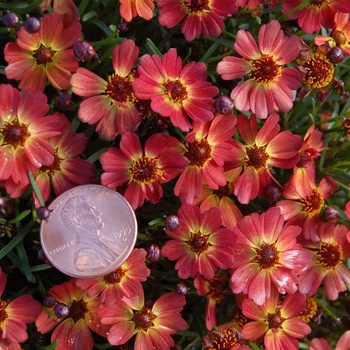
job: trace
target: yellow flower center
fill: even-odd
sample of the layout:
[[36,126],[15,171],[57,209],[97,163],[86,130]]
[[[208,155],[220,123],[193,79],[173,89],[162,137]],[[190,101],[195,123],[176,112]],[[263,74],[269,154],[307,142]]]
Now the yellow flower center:
[[203,252],[207,251],[210,246],[210,243],[208,242],[209,236],[207,235],[203,235],[199,232],[197,233],[191,233],[191,237],[188,241],[187,243],[189,246],[191,251],[199,255]]
[[27,125],[19,122],[17,118],[10,123],[4,123],[4,125],[0,130],[0,134],[2,135],[3,139],[3,144],[7,145],[11,145],[15,148],[19,147],[24,145],[26,141],[30,136]]
[[211,147],[206,139],[202,139],[200,140],[196,140],[187,144],[187,151],[184,155],[189,159],[191,165],[201,167],[203,167],[207,160],[208,161],[211,157]]
[[134,314],[132,320],[135,324],[135,328],[141,329],[145,331],[145,332],[154,325],[153,321],[156,317],[149,308],[145,307],[139,311],[134,311]]
[[319,264],[322,265],[323,269],[333,269],[340,263],[342,263],[342,251],[340,246],[339,245],[335,245],[328,243],[322,242],[320,249],[316,252]]
[[146,183],[151,183],[158,180],[163,176],[163,172],[158,166],[158,158],[150,158],[147,156],[143,156],[138,160],[133,162],[132,166],[130,170],[133,181],[141,182]]
[[314,298],[312,297],[310,297],[306,299],[306,306],[304,310],[297,316],[302,319],[307,323],[309,323],[311,319],[312,319],[316,316],[317,310],[318,309],[317,304]]
[[134,102],[137,100],[133,92],[133,76],[123,77],[113,74],[108,77],[108,83],[106,88],[104,92],[108,96],[115,101],[122,103]]
[[122,267],[118,267],[117,269],[110,273],[104,276],[103,278],[106,284],[116,284],[120,283],[125,274],[125,270]]
[[189,14],[200,14],[204,12],[210,8],[208,6],[210,2],[209,0],[183,0],[183,5]]
[[273,267],[277,264],[279,263],[279,255],[278,251],[275,246],[275,244],[270,244],[264,243],[260,246],[261,247],[256,249],[256,257],[254,258],[254,262],[258,263],[261,269],[267,269]]
[[204,345],[204,348],[208,350],[225,350],[230,349],[239,342],[239,339],[236,331],[232,328],[228,329],[218,329],[214,331],[209,332],[206,338],[207,341],[206,341],[208,345]]
[[319,214],[321,210],[324,206],[324,199],[321,190],[316,187],[312,189],[312,194],[306,197],[307,198],[302,198],[298,201],[303,205],[303,212],[305,212],[306,213],[308,217],[313,217],[318,214]]
[[6,310],[7,302],[2,300],[0,300],[0,329],[2,325],[2,324],[7,318],[8,316]]
[[322,54],[316,53],[305,62],[302,64],[306,72],[306,73],[303,79],[303,84],[313,88],[321,88],[325,87],[331,83],[333,79],[334,71],[334,66],[326,56]]
[[252,67],[251,71],[249,74],[250,77],[258,83],[267,84],[273,82],[281,76],[282,70],[281,66],[278,65],[273,57],[268,56],[266,57],[262,57],[259,59],[251,61]]
[[42,44],[41,44],[39,48],[35,51],[34,52],[33,56],[36,60],[37,65],[45,65],[48,63],[52,62],[53,56],[54,56],[56,52],[49,47],[47,47]]
[[320,8],[323,6],[325,6],[329,4],[330,2],[330,0],[311,0],[310,4],[308,5],[310,6]]
[[259,147],[255,145],[253,146],[246,147],[246,152],[247,156],[245,160],[246,164],[246,166],[255,168],[257,170],[268,167],[267,166],[267,162],[269,158],[269,156],[267,152],[266,151],[266,147]]
[[180,80],[176,79],[178,80],[172,81],[168,81],[164,83],[163,84],[163,85],[165,89],[164,94],[167,94],[171,100],[175,103],[180,103],[180,104],[186,99],[187,99],[188,95],[186,87],[182,84]]

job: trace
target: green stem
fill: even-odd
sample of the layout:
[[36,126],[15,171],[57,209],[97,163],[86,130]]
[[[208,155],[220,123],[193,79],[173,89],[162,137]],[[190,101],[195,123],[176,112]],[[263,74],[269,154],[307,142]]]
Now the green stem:
[[45,203],[38,187],[35,180],[33,175],[31,171],[28,170],[28,176],[32,187],[34,192],[38,199],[41,206],[45,206]]

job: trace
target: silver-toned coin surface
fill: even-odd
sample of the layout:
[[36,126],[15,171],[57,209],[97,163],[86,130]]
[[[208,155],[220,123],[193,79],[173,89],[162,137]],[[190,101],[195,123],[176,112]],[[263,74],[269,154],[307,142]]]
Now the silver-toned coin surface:
[[134,211],[124,197],[111,189],[101,185],[82,185],[66,191],[54,200],[48,207],[50,214],[49,218],[42,221],[40,232],[42,249],[52,265],[65,274],[74,277],[84,278],[101,276],[110,273],[125,261],[133,249],[137,238],[137,223]]

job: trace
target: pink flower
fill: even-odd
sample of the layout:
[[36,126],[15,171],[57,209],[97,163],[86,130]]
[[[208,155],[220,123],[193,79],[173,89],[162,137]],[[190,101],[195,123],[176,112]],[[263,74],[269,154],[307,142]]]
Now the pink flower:
[[[299,286],[299,291],[309,296],[314,295],[321,284],[323,283],[326,297],[331,300],[336,300],[340,292],[345,292],[350,284],[350,270],[344,265],[344,261],[350,257],[350,246],[347,237],[348,229],[346,226],[331,222],[321,222],[316,225],[312,225],[309,229],[314,231],[308,235],[313,237],[315,241],[309,241],[301,240],[303,246],[309,250],[312,257],[312,261],[300,277]],[[316,242],[316,236],[318,239]]]
[[221,75],[224,80],[231,80],[239,78],[243,76],[249,76],[249,79],[239,84],[232,90],[231,95],[236,109],[243,111],[250,111],[255,114],[259,118],[263,119],[267,118],[268,114],[275,110],[279,110],[283,112],[287,112],[292,108],[294,96],[292,90],[296,90],[299,86],[300,82],[300,74],[295,68],[283,68],[283,66],[296,59],[299,53],[299,39],[294,36],[288,38],[284,34],[278,21],[272,20],[267,24],[261,26],[257,45],[251,33],[244,30],[238,30],[234,47],[235,49],[243,58],[227,56],[217,65],[217,73]]
[[258,305],[262,305],[272,295],[275,290],[282,294],[294,294],[297,290],[297,275],[310,261],[309,255],[296,240],[297,236],[301,233],[301,228],[294,226],[284,226],[284,220],[278,208],[271,208],[260,215],[254,213],[238,221],[237,226],[233,231],[237,236],[237,240],[233,247],[234,267],[231,278],[230,283],[233,293],[244,293]]
[[124,344],[134,335],[136,335],[134,349],[137,350],[151,350],[155,349],[169,350],[175,344],[170,335],[174,334],[179,330],[185,330],[187,326],[186,322],[182,318],[180,313],[186,302],[184,296],[173,292],[165,294],[155,301],[152,307],[146,306],[144,300],[143,292],[130,298],[123,297],[118,303],[110,306],[100,306],[99,314],[103,324],[111,325],[108,337],[108,341],[113,345],[120,345]]
[[[28,335],[26,331],[28,323],[31,323],[35,321],[41,310],[41,304],[32,298],[32,296],[28,294],[24,294],[10,301],[6,299],[0,299],[0,348],[12,350],[21,349],[19,343],[26,341],[28,339]],[[2,296],[8,279],[0,267],[0,296]]]
[[[324,338],[313,338],[310,343],[310,345],[309,350],[331,350],[331,348],[328,343]],[[347,350],[349,349],[350,339],[350,330],[346,330],[343,334],[339,339],[335,347],[335,350]]]
[[[95,178],[95,173],[93,168],[93,164],[82,158],[81,155],[85,149],[87,138],[84,133],[79,133],[71,132],[71,123],[66,120],[66,125],[62,134],[57,136],[52,137],[46,140],[54,148],[54,161],[49,165],[43,166],[36,172],[35,179],[44,201],[48,200],[51,193],[51,185],[52,185],[55,195],[58,196],[69,189],[79,185],[88,184],[93,182]],[[40,205],[36,201],[37,206]],[[65,118],[63,114],[61,117]]]
[[141,121],[141,118],[135,104],[137,100],[133,92],[134,74],[131,72],[138,56],[139,50],[135,45],[134,41],[128,39],[115,46],[112,53],[112,61],[114,73],[108,76],[108,81],[100,77],[84,68],[79,68],[75,74],[71,77],[72,91],[77,95],[85,98],[79,105],[78,115],[81,120],[91,125],[97,123],[96,130],[101,138],[108,141],[114,140],[118,133],[122,134],[126,132],[134,132],[137,128]]
[[86,350],[91,350],[94,346],[94,342],[90,330],[91,329],[100,335],[106,337],[109,327],[102,325],[98,316],[98,309],[101,304],[99,297],[95,295],[88,297],[86,293],[76,285],[75,278],[69,281],[52,287],[48,292],[48,298],[50,305],[45,306],[50,312],[42,310],[36,321],[37,330],[41,333],[44,334],[55,328],[51,336],[51,342],[58,341],[58,346],[54,349],[59,350],[67,350],[67,344],[71,344],[71,348],[80,348]]
[[168,28],[174,28],[179,22],[183,20],[181,27],[181,31],[184,35],[187,41],[192,41],[202,33],[207,36],[218,37],[221,33],[224,26],[224,19],[237,12],[238,8],[234,1],[226,0],[187,1],[175,0],[157,0],[157,4],[160,9],[159,14],[159,23]]
[[276,290],[271,296],[263,305],[259,306],[249,299],[244,300],[242,307],[242,311],[245,316],[253,321],[245,324],[241,332],[245,338],[250,340],[255,341],[264,336],[264,343],[266,350],[297,350],[299,347],[298,338],[302,338],[311,332],[311,328],[300,318],[296,316],[305,309],[305,295],[297,293],[285,297],[280,306],[279,295]]
[[[346,0],[337,0],[325,1],[312,1],[305,6],[289,15],[288,18],[292,20],[297,18],[298,24],[305,33],[310,34],[319,31],[321,26],[325,28],[332,28],[334,23],[334,17],[337,12],[346,13],[350,11],[350,3]],[[285,0],[282,4],[282,10],[284,14],[290,11],[301,4],[303,0]]]
[[178,212],[178,216],[180,224],[178,228],[174,231],[166,230],[167,235],[172,239],[166,242],[162,249],[162,255],[166,257],[170,260],[177,260],[175,267],[178,272],[179,277],[185,279],[190,277],[194,277],[198,274],[202,275],[205,279],[209,280],[213,278],[216,271],[219,268],[225,269],[233,266],[233,245],[236,239],[235,235],[227,229],[221,227],[221,214],[219,208],[212,208],[202,214],[198,207],[187,204],[183,204]]
[[145,55],[140,58],[140,64],[138,68],[139,78],[135,79],[134,87],[134,91],[137,98],[145,100],[151,100],[151,106],[152,110],[164,117],[169,117],[173,125],[178,127],[184,131],[188,131],[191,127],[188,117],[196,121],[208,121],[212,120],[214,116],[212,110],[213,98],[218,92],[218,88],[205,81],[206,79],[206,65],[202,62],[192,62],[188,63],[182,68],[181,58],[177,54],[176,49],[172,48],[160,58],[155,55]]
[[150,270],[145,265],[146,250],[135,248],[125,262],[114,271],[106,275],[100,277],[94,278],[77,279],[76,283],[81,289],[86,290],[87,296],[89,297],[100,294],[101,302],[107,305],[112,305],[119,301],[123,296],[130,297],[143,293],[141,282],[144,282],[150,274]]
[[66,120],[58,115],[45,116],[49,109],[47,102],[47,98],[41,91],[25,90],[21,95],[18,90],[10,85],[4,84],[0,84],[0,91],[1,98],[0,103],[0,180],[5,180],[5,186],[12,184],[24,187],[29,184],[27,172],[30,171],[34,173],[42,166],[49,166],[54,160],[54,150],[51,144],[46,140],[50,137],[60,135],[65,125]]
[[162,184],[171,180],[179,174],[187,164],[186,159],[181,155],[184,146],[176,139],[164,133],[158,133],[154,134],[147,139],[143,150],[139,139],[137,135],[132,133],[126,133],[121,136],[120,148],[111,147],[105,152],[101,154],[100,161],[104,172],[101,176],[101,183],[111,188],[115,188],[126,184],[127,188],[124,195],[134,209],[141,207],[146,199],[153,204],[158,203],[163,194]]
[[179,198],[182,203],[192,204],[196,197],[200,195],[203,182],[213,189],[218,190],[220,186],[226,186],[226,179],[224,173],[224,164],[231,159],[234,150],[230,142],[235,130],[236,118],[232,116],[216,115],[212,121],[208,122],[193,122],[193,131],[186,136],[186,140],[184,156],[188,159],[188,164],[181,174],[174,188],[174,192]]
[[67,16],[61,17],[55,12],[44,15],[38,32],[33,34],[28,33],[23,26],[20,29],[17,33],[17,41],[14,43],[7,43],[4,50],[5,60],[9,63],[5,70],[7,79],[14,79],[20,81],[19,88],[22,89],[44,90],[47,78],[54,88],[67,90],[71,87],[70,83],[71,73],[76,71],[78,67],[78,62],[71,47],[81,36],[81,26],[79,22],[73,21]]
[[250,200],[254,199],[263,193],[267,185],[271,183],[273,177],[271,173],[271,169],[276,168],[293,168],[299,160],[298,150],[301,148],[301,138],[287,130],[280,132],[279,117],[277,114],[271,114],[267,119],[263,126],[258,130],[257,120],[255,115],[251,115],[250,119],[243,115],[239,115],[237,121],[237,128],[239,133],[246,144],[245,145],[236,140],[231,141],[233,148],[231,168],[239,167],[243,167],[243,171],[235,185],[234,193],[237,197],[238,201],[243,204],[248,204]]
[[120,14],[123,19],[128,22],[132,22],[130,21],[137,16],[141,17],[145,20],[150,20],[153,16],[154,4],[153,0],[120,0]]

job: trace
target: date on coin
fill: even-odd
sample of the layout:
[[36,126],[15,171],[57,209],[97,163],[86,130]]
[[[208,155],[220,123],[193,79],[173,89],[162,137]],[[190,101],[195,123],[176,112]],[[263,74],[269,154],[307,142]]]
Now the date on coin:
[[69,276],[83,278],[102,276],[113,271],[125,261],[133,249],[137,238],[137,223],[134,211],[123,196],[109,188],[99,185],[82,185],[66,191],[54,200],[49,206],[50,216],[41,223],[40,235],[42,248],[50,263],[59,270]]

